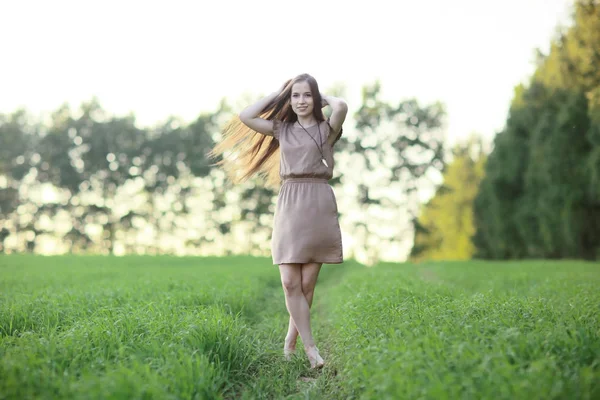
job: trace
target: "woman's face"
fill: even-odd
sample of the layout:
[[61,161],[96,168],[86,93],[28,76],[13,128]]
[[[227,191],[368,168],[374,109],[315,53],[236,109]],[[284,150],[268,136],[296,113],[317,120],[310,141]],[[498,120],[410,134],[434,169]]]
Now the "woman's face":
[[299,116],[308,116],[312,114],[314,106],[312,93],[309,84],[305,81],[295,83],[292,87],[291,96],[291,105],[294,112]]

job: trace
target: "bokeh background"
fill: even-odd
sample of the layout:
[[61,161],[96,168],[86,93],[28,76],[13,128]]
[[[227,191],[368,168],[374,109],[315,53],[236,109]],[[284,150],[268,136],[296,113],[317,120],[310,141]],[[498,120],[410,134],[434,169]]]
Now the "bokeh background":
[[600,258],[600,6],[597,1],[541,0],[490,2],[467,1],[390,2],[374,0],[367,4],[336,1],[273,2],[152,2],[22,1],[3,4],[1,31],[3,60],[0,64],[0,252],[117,254],[269,255],[271,224],[277,192],[256,180],[234,187],[205,155],[219,138],[222,126],[245,106],[276,89],[287,79],[306,71],[317,78],[322,92],[345,98],[350,109],[336,153],[336,171],[332,182],[339,204],[345,256],[366,263],[429,259]]

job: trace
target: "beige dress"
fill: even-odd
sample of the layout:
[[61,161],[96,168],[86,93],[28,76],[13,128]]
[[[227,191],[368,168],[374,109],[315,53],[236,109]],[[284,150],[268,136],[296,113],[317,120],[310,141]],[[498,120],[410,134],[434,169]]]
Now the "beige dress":
[[[280,175],[282,179],[282,185],[279,192],[274,219],[272,238],[272,254],[273,264],[314,262],[319,263],[338,264],[343,262],[342,238],[338,218],[338,210],[335,194],[328,181],[332,178],[334,163],[332,147],[326,142],[331,131],[327,120],[309,127],[305,126],[306,131],[296,124],[274,121],[274,136],[280,143]],[[328,166],[324,165],[317,143],[322,144],[322,151]],[[319,142],[319,127],[322,138]]]

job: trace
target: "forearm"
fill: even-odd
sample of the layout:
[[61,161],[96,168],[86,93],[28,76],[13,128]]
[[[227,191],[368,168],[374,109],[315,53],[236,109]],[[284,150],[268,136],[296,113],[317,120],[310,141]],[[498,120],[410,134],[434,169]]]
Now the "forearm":
[[332,110],[343,110],[347,109],[347,105],[345,101],[343,99],[330,96],[326,95],[322,95],[322,99],[327,103],[324,105],[328,105],[331,106]]
[[268,104],[272,102],[279,94],[278,92],[273,92],[255,103],[247,107],[239,113],[239,118],[243,121],[249,119],[256,118]]

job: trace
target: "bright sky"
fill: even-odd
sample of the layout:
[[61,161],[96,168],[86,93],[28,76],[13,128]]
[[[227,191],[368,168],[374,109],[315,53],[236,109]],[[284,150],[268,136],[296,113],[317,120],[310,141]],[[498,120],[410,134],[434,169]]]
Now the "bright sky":
[[216,109],[219,100],[224,97],[234,102],[244,94],[265,94],[275,90],[287,79],[305,71],[316,77],[323,91],[337,83],[345,84],[351,112],[359,106],[361,86],[379,79],[386,99],[396,101],[411,97],[427,102],[439,100],[446,104],[449,115],[448,133],[452,140],[476,131],[489,138],[503,126],[514,86],[532,74],[534,48],[546,50],[558,24],[569,22],[570,0],[512,0],[498,1],[464,0],[392,1],[388,0],[350,1],[307,0],[294,2],[269,0],[171,1],[108,0],[100,1],[34,1],[20,0],[3,3],[1,31],[3,60],[0,64],[0,112],[6,114],[22,106],[34,113],[53,111],[66,101],[74,107],[96,95],[107,112],[119,115],[134,111],[141,125],[149,125],[175,115],[190,121],[202,112]]

